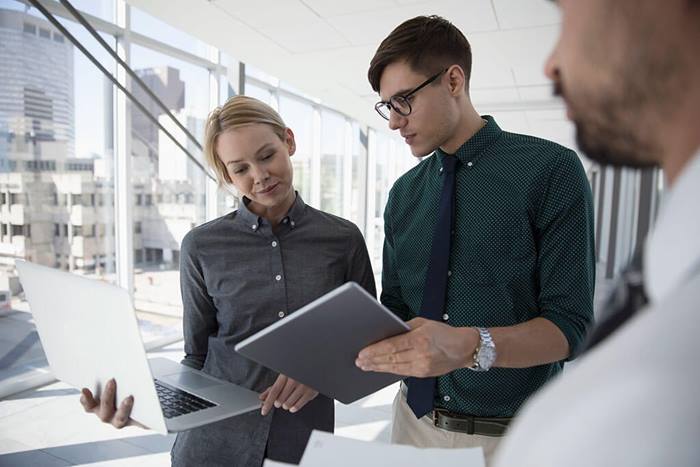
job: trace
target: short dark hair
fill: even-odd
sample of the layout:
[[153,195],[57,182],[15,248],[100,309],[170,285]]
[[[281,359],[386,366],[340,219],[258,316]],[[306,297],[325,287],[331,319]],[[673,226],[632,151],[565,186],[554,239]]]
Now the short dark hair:
[[467,88],[471,73],[472,57],[470,44],[460,30],[447,20],[439,16],[420,16],[407,20],[394,29],[381,43],[371,61],[367,76],[374,91],[379,92],[379,83],[384,70],[389,65],[398,61],[406,61],[413,71],[429,76],[454,64],[458,65],[464,70]]

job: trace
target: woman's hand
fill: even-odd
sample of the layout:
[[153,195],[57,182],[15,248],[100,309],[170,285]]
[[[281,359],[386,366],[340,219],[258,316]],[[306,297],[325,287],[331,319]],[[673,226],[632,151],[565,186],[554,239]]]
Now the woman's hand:
[[260,400],[263,401],[261,413],[265,417],[271,410],[273,405],[277,408],[281,408],[287,410],[291,413],[295,413],[303,408],[308,402],[312,400],[318,395],[317,391],[290,378],[284,375],[279,375],[275,383],[264,391],[260,396]]
[[124,399],[117,409],[115,402],[116,396],[116,380],[110,379],[106,384],[101,396],[99,399],[95,399],[89,389],[85,388],[81,389],[81,396],[80,401],[84,409],[88,413],[94,413],[102,422],[110,424],[119,429],[125,426],[135,425],[145,429],[146,427],[130,418],[130,414],[133,406],[134,400],[133,395]]

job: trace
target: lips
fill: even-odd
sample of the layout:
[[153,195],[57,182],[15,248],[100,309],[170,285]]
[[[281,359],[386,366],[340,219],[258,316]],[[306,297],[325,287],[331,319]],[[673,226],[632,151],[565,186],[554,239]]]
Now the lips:
[[405,135],[402,135],[402,136],[405,140],[406,143],[410,145],[415,137],[415,134],[409,134]]
[[276,183],[274,184],[269,186],[262,190],[258,191],[258,194],[268,194],[274,190],[275,189],[276,189],[279,184],[280,183]]

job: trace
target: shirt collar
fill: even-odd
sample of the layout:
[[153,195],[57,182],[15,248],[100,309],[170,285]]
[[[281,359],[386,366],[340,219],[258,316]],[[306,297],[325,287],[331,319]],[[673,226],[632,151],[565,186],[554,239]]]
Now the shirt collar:
[[[503,132],[492,116],[485,115],[481,117],[486,120],[486,124],[464,143],[460,146],[455,154],[462,164],[475,164],[484,152]],[[448,154],[439,148],[435,151],[441,160]]]
[[[257,230],[260,226],[264,219],[251,211],[248,206],[251,200],[243,195],[237,213],[236,220],[246,225],[253,230]],[[290,223],[290,228],[295,228],[305,211],[306,205],[299,193],[295,191],[296,197],[294,202],[287,214],[282,220],[283,223]]]
[[700,218],[697,214],[697,201],[700,197],[700,149],[699,149],[674,184],[665,195],[655,226],[645,245],[644,266],[644,278],[645,288],[653,304],[666,297],[685,281],[690,274],[694,273],[700,264]]

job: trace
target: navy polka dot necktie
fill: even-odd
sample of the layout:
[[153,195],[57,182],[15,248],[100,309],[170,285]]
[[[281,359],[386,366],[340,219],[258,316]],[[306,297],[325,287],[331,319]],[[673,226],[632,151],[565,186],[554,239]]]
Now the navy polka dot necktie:
[[[434,232],[428,269],[425,281],[422,303],[419,316],[425,318],[439,321],[444,313],[445,306],[452,232],[454,223],[455,199],[455,173],[458,160],[456,156],[447,155],[442,158],[442,174],[444,178],[440,200],[438,219]],[[418,419],[433,410],[436,382],[435,376],[426,378],[409,378],[405,381],[408,387],[407,403]]]

